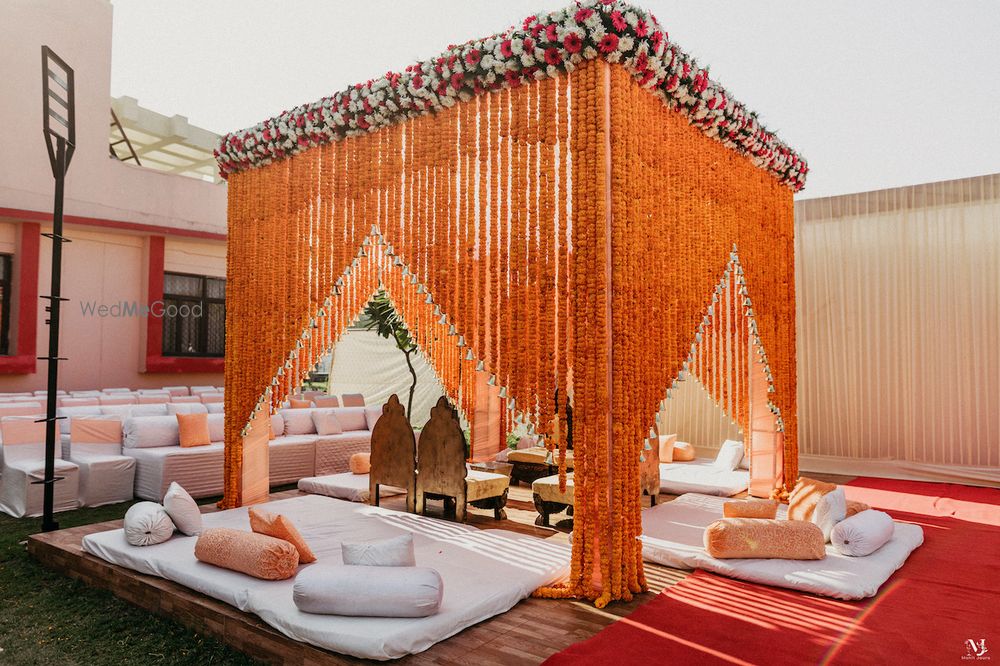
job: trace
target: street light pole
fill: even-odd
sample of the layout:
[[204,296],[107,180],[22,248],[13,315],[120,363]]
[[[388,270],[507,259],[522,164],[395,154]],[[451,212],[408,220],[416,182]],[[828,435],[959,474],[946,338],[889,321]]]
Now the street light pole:
[[51,283],[50,294],[40,298],[48,300],[49,347],[47,356],[37,358],[48,361],[46,418],[45,461],[44,479],[40,482],[44,487],[42,531],[58,530],[58,524],[54,519],[54,485],[63,478],[55,476],[55,456],[58,437],[56,409],[58,373],[59,355],[60,305],[65,299],[61,297],[61,268],[62,244],[70,241],[63,236],[63,209],[65,177],[75,148],[75,126],[74,71],[47,46],[42,46],[43,102],[43,131],[55,184],[52,233],[42,234],[52,239]]

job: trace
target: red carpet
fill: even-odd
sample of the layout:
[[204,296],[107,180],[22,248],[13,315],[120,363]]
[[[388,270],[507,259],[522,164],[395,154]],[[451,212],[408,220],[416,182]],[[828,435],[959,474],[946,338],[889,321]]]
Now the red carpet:
[[[848,498],[862,500],[900,520],[922,525],[926,541],[884,585],[876,597],[858,602],[846,602],[737,581],[699,571],[592,637],[552,656],[545,664],[791,664],[941,664],[1000,661],[1000,490],[954,485],[858,477],[845,488]],[[985,640],[986,651],[979,660],[968,652],[968,639]]]

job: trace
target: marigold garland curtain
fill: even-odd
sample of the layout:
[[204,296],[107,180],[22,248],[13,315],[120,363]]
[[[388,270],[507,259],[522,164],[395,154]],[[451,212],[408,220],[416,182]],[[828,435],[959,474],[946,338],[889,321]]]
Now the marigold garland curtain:
[[289,158],[230,175],[226,387],[226,506],[240,505],[241,442],[252,414],[279,406],[355,318],[378,287],[385,288],[452,398],[468,417],[474,413],[477,368],[493,374],[507,401],[507,426],[526,422],[543,437],[564,473],[567,401],[572,400],[576,506],[571,577],[567,584],[539,591],[542,596],[582,596],[603,604],[644,590],[640,543],[639,461],[668,389],[681,372],[694,371],[719,400],[737,403],[738,384],[712,379],[742,369],[704,360],[721,321],[712,306],[722,282],[743,295],[730,325],[766,349],[776,429],[784,428],[785,479],[795,479],[795,358],[791,191],[765,170],[706,135],[646,90],[623,67],[591,60],[571,73],[476,96],[456,106],[362,135],[318,146]]

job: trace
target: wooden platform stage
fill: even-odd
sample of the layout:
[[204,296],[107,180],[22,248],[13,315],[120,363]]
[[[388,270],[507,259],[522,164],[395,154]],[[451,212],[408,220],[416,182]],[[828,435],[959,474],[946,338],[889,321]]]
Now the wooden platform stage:
[[[377,663],[333,653],[289,639],[253,616],[178,584],[107,563],[82,551],[81,544],[84,535],[121,527],[121,521],[113,521],[33,535],[28,540],[28,553],[43,565],[95,587],[107,589],[128,602],[215,638],[267,663],[306,666]],[[628,603],[614,603],[600,610],[587,601],[526,599],[509,611],[468,628],[420,653],[402,658],[392,663],[409,664],[459,664],[498,665],[535,664],[576,642],[586,639],[685,577],[688,573],[646,562],[645,571],[650,590]],[[470,508],[468,523],[483,528],[500,528],[548,539],[567,541],[568,522],[562,514],[553,517],[553,528],[535,527],[535,513],[529,486],[511,487],[507,508],[508,520],[494,521],[492,511]],[[405,510],[405,500],[399,496],[385,499],[382,503],[387,508]],[[292,490],[270,495],[272,500],[296,496],[300,491]],[[428,504],[429,516],[441,511],[441,503]],[[659,501],[673,498],[662,494]],[[204,506],[203,513],[215,508]]]

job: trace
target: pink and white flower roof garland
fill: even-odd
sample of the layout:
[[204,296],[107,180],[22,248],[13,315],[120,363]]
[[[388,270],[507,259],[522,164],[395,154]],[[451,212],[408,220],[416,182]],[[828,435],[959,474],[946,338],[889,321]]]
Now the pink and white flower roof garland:
[[625,67],[645,89],[659,96],[668,107],[680,112],[708,136],[741,153],[796,192],[804,187],[808,169],[807,161],[758,122],[756,114],[731,97],[721,85],[673,42],[651,13],[620,0],[586,0],[552,13],[529,16],[517,28],[450,48],[441,55],[354,86],[313,103],[299,106],[244,130],[224,135],[215,154],[222,176],[271,163],[322,144],[373,131],[419,115],[451,107],[478,94],[570,72],[584,61],[599,57]]

